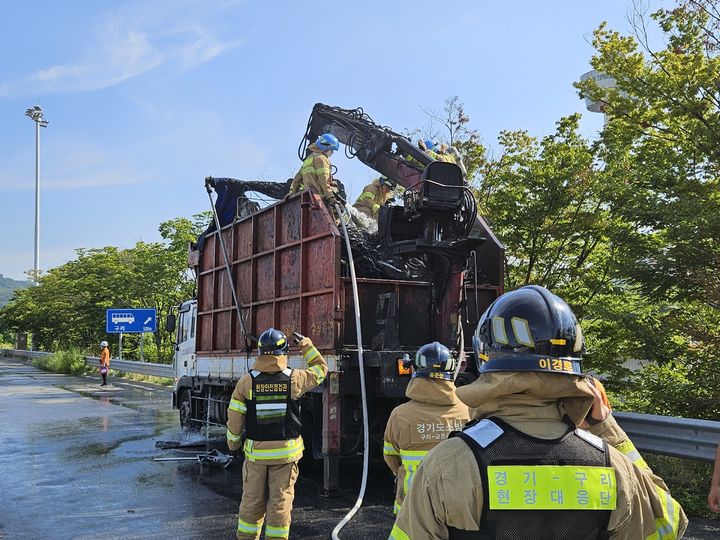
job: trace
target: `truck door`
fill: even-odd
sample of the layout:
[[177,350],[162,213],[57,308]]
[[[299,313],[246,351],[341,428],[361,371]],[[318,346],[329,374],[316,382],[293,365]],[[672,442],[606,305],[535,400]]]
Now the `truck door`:
[[177,332],[176,373],[178,377],[193,375],[195,366],[195,343],[196,321],[196,304],[193,303],[188,309],[181,311]]

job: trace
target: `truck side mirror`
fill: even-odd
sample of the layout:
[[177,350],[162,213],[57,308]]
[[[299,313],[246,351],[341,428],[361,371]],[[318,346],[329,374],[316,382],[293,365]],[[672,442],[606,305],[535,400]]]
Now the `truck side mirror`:
[[174,332],[176,328],[176,317],[173,313],[169,313],[171,314],[168,314],[166,319],[165,330],[169,332]]

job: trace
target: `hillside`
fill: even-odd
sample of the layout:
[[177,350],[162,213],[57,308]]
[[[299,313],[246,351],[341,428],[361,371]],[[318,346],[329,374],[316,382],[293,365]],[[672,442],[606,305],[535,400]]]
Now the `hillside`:
[[32,282],[28,281],[20,281],[5,277],[0,273],[0,307],[6,304],[12,297],[14,290],[24,288],[30,286]]

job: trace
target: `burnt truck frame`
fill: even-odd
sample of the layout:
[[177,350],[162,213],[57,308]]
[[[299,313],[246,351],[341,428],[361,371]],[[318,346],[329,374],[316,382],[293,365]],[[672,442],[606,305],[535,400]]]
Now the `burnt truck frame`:
[[[324,490],[330,494],[339,488],[339,459],[362,453],[362,410],[353,296],[347,255],[334,212],[313,192],[308,189],[269,206],[249,212],[237,201],[237,211],[218,228],[211,227],[189,251],[189,265],[197,275],[197,297],[178,306],[173,406],[179,410],[182,428],[197,429],[203,426],[225,426],[231,393],[240,377],[248,372],[254,361],[252,337],[273,326],[288,335],[295,331],[311,338],[328,363],[330,372],[322,385],[300,399],[306,454],[324,462]],[[463,367],[462,380],[472,379],[473,362],[466,362],[472,334],[480,315],[503,291],[503,247],[483,219],[468,211],[468,192],[458,166],[428,159],[422,170],[400,175],[406,164],[393,140],[382,158],[393,163],[390,175],[406,188],[402,205],[381,207],[378,232],[384,246],[397,257],[422,257],[431,269],[428,279],[358,277],[371,453],[381,455],[384,427],[391,410],[405,399],[404,393],[411,376],[402,366],[403,354],[414,354],[419,346],[436,339],[459,354]],[[307,367],[299,350],[293,346],[289,352],[289,367],[301,369]],[[360,137],[343,124],[346,133],[335,132],[345,145],[359,144]],[[222,182],[206,179],[207,191],[227,187]],[[425,155],[418,149],[411,154],[417,159]],[[312,137],[312,115],[306,136]],[[332,131],[332,123],[322,128]]]

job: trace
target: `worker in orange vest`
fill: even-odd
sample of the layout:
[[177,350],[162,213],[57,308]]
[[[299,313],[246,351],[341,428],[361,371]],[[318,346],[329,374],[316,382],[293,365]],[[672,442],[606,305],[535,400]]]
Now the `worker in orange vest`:
[[101,386],[107,385],[107,375],[109,370],[110,364],[110,353],[107,340],[100,343],[101,348],[100,359],[100,373],[102,377],[102,382]]

